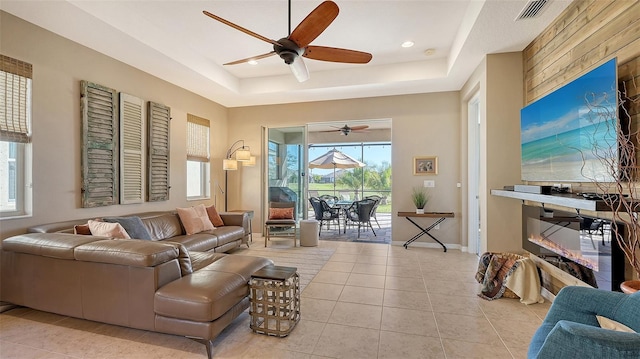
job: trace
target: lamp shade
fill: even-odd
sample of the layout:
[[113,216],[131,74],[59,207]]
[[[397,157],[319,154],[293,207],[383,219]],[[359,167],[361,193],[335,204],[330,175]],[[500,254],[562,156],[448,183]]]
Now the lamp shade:
[[236,150],[235,157],[237,161],[240,161],[244,162],[250,160],[251,154],[249,150],[243,148]]
[[256,164],[256,157],[254,156],[250,156],[249,160],[242,163],[243,167],[248,167],[255,166]]
[[223,162],[223,170],[237,170],[238,168],[238,163],[236,160],[232,159],[224,159]]

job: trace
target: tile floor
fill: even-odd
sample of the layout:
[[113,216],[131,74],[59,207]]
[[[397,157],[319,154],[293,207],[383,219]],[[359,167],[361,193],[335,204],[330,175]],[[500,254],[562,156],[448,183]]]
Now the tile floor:
[[[478,285],[474,279],[477,262],[476,256],[454,250],[444,253],[440,250],[364,243],[321,241],[319,247],[292,247],[286,243],[272,243],[267,249],[259,239],[250,249],[239,250],[238,254],[261,255],[273,258],[277,265],[298,265],[303,288],[301,304],[302,319],[288,338],[278,338],[252,333],[249,327],[248,312],[244,313],[217,338],[214,358],[525,358],[527,346],[533,333],[540,324],[549,307],[548,303],[527,306],[514,299],[484,300],[477,297]],[[0,358],[207,358],[204,346],[185,338],[97,323],[21,308],[0,314]]]

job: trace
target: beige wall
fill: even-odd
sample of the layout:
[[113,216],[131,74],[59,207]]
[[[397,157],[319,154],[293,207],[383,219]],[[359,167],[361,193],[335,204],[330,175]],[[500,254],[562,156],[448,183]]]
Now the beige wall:
[[485,136],[486,151],[481,159],[486,178],[481,196],[487,200],[481,202],[483,212],[482,227],[486,229],[482,236],[486,235],[487,251],[522,252],[521,203],[508,199],[491,196],[490,189],[502,189],[503,186],[516,184],[521,182],[520,169],[521,155],[520,136],[520,111],[523,106],[522,65],[522,54],[518,52],[501,54],[487,55],[486,64],[486,120],[481,128]]
[[[479,252],[491,251],[522,253],[521,238],[521,215],[520,202],[491,196],[490,189],[499,189],[506,185],[520,184],[520,110],[523,106],[522,73],[522,54],[519,52],[487,55],[483,62],[479,65],[461,90],[460,115],[462,152],[460,164],[464,184],[462,194],[462,211],[467,214],[469,205],[467,199],[469,185],[467,171],[469,165],[467,140],[468,132],[467,105],[472,96],[478,94],[480,101],[480,171],[479,186],[481,229]],[[463,245],[468,245],[467,226],[466,221],[461,224],[463,233],[462,238]]]
[[[211,123],[211,146],[213,158],[212,169],[221,167],[221,160],[227,144],[227,109],[217,104],[113,59],[44,30],[4,12],[0,12],[0,53],[33,64],[33,217],[0,221],[0,237],[5,237],[23,232],[29,226],[56,221],[106,215],[117,215],[144,211],[163,210],[195,204],[186,202],[186,158],[185,145],[187,112],[209,119]],[[80,80],[89,80],[141,98],[146,101],[160,102],[171,107],[171,197],[170,201],[129,205],[119,205],[88,209],[80,208],[81,169],[80,162],[81,147]]]
[[[455,186],[460,180],[460,129],[459,92],[439,93],[307,103],[236,108],[229,109],[229,140],[244,139],[258,156],[259,161],[263,159],[261,148],[261,128],[295,126],[318,122],[336,121],[342,124],[346,121],[382,118],[390,118],[392,122],[392,161],[393,195],[392,212],[414,210],[409,195],[413,186],[422,185],[425,179],[435,179],[436,187],[431,192],[431,199],[426,210],[455,212],[456,218],[444,222],[434,234],[445,243],[460,244],[460,224],[463,219],[460,198],[460,189]],[[238,172],[230,173],[229,208],[255,209],[254,229],[262,222],[259,199],[264,195],[260,166],[243,168]],[[412,166],[413,156],[433,155],[439,157],[439,174],[435,176],[414,176]],[[414,235],[418,229],[405,220],[394,216],[392,220],[394,241],[403,242]],[[425,240],[425,244],[434,244],[429,240]]]

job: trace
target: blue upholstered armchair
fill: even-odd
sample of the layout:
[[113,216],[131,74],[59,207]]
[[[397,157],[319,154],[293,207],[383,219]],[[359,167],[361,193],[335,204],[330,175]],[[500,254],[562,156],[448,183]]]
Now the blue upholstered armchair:
[[[529,347],[528,358],[552,359],[579,358],[640,358],[640,321],[640,292],[629,295],[617,292],[605,291],[587,287],[570,286],[564,288],[559,292],[541,326],[534,335]],[[637,333],[630,333],[601,328],[596,316],[600,316],[611,319],[628,327]]]

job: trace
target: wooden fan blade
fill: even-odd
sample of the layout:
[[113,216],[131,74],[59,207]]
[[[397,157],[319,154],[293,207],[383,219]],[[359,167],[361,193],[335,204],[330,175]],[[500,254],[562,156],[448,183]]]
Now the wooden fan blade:
[[363,125],[359,126],[354,126],[349,128],[353,131],[357,131],[366,129],[370,126],[366,125]]
[[333,21],[337,16],[339,12],[338,6],[332,1],[324,1],[309,14],[294,30],[288,37],[291,40],[300,48],[304,48],[320,35]]
[[274,40],[265,37],[249,30],[233,23],[220,17],[209,12],[205,10],[203,13],[207,16],[218,21],[231,27],[263,41],[273,44],[273,45],[282,46],[281,44]]
[[302,56],[312,59],[324,61],[346,63],[354,63],[363,64],[367,63],[372,59],[372,55],[369,53],[353,50],[320,46],[308,46]]
[[269,57],[276,54],[276,52],[275,51],[271,51],[271,52],[260,55],[255,56],[239,60],[223,64],[224,65],[234,65],[248,62],[252,60],[257,60]]

